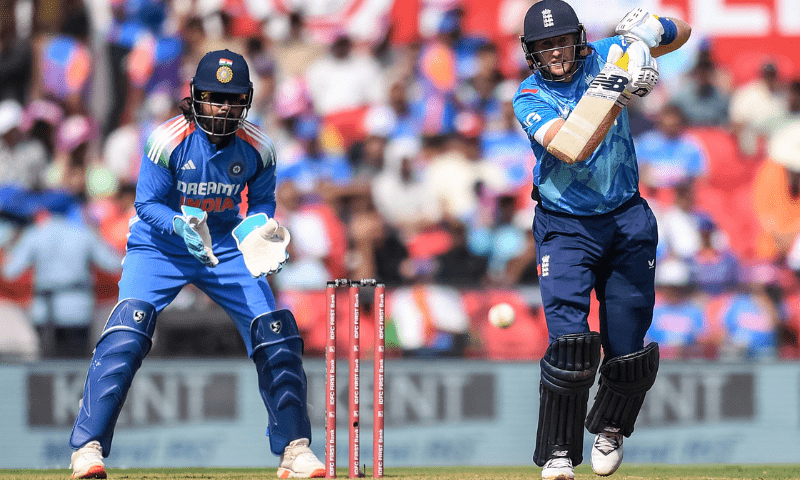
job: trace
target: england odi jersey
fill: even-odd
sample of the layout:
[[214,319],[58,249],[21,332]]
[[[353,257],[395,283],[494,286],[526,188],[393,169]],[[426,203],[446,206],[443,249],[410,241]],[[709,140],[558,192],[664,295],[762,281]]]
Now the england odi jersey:
[[583,216],[597,215],[610,212],[632,197],[638,189],[639,173],[626,109],[622,111],[602,142],[587,160],[569,166],[547,152],[533,136],[541,127],[558,118],[566,119],[588,88],[591,82],[603,67],[611,45],[616,44],[626,50],[627,44],[621,35],[604,39],[590,44],[591,52],[570,82],[554,82],[544,80],[538,72],[533,74],[523,81],[513,99],[513,105],[517,117],[528,135],[536,160],[533,175],[542,200],[541,206],[549,210]]
[[187,252],[183,238],[174,234],[173,218],[180,213],[182,204],[197,207],[207,212],[213,248],[228,238],[241,217],[239,213],[242,193],[247,186],[248,215],[263,213],[272,218],[275,212],[276,160],[275,147],[268,137],[254,125],[246,121],[227,145],[218,149],[193,122],[187,122],[182,115],[169,120],[157,128],[149,137],[141,164],[137,187],[135,206],[137,215],[131,219],[129,246],[142,244],[182,253]]

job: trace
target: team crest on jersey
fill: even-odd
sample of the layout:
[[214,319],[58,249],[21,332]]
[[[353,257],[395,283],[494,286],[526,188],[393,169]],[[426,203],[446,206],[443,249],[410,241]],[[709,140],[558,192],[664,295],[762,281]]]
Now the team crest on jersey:
[[244,166],[242,162],[235,162],[230,165],[228,174],[235,177],[240,176],[243,174],[244,170]]
[[594,79],[594,76],[591,74],[586,74],[585,79],[585,85],[590,85]]
[[233,73],[230,67],[225,65],[219,67],[216,73],[216,77],[219,82],[224,83],[229,83],[232,79]]

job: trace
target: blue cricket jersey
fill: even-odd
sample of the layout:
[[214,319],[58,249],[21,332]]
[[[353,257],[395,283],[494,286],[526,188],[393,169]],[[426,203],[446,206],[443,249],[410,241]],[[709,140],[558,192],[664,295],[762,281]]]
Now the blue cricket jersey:
[[269,218],[275,214],[276,158],[275,147],[269,138],[253,124],[245,121],[229,143],[220,149],[209,141],[205,133],[180,115],[160,125],[148,138],[139,173],[135,204],[137,215],[131,219],[129,245],[152,245],[162,251],[186,254],[186,247],[182,238],[174,233],[173,217],[180,214],[181,204],[202,208],[208,215],[208,224],[214,249],[224,241],[230,241],[231,230],[243,219],[239,214],[242,192],[247,185],[248,214],[265,213]]
[[612,211],[632,197],[638,191],[639,175],[633,142],[626,109],[622,111],[603,141],[586,161],[568,165],[547,152],[534,138],[535,133],[543,126],[558,118],[566,119],[605,64],[610,47],[615,43],[626,50],[627,43],[622,36],[615,36],[589,44],[592,51],[569,82],[545,81],[537,71],[523,81],[513,99],[513,105],[517,118],[528,135],[536,160],[533,175],[535,184],[539,189],[542,207],[549,210],[583,216],[597,215]]

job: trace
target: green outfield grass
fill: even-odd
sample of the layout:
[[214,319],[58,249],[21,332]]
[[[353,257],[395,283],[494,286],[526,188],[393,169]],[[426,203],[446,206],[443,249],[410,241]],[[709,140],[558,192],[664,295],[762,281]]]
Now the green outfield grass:
[[[800,465],[747,465],[743,466],[727,465],[675,466],[652,465],[648,466],[624,465],[615,475],[606,478],[610,480],[635,480],[652,479],[675,480],[738,480],[742,479],[763,480],[777,480],[800,479]],[[513,479],[540,480],[540,469],[533,466],[518,466],[516,467],[445,467],[415,468],[387,468],[384,477],[390,479],[426,479],[445,480],[484,479],[488,480]],[[183,468],[179,469],[108,469],[108,480],[154,479],[218,479],[222,480],[271,479],[276,478],[276,469],[258,469]],[[32,479],[53,480],[68,480],[71,472],[65,469],[58,470],[0,470],[0,480],[28,480]],[[587,464],[576,468],[576,480],[598,480],[605,477],[599,477],[593,474]],[[347,469],[338,469],[339,478],[347,478]],[[367,476],[371,479],[371,470],[367,469]]]

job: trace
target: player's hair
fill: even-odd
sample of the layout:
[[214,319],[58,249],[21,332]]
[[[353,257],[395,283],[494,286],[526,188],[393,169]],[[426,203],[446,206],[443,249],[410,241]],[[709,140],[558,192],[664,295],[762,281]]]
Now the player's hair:
[[179,102],[178,107],[183,115],[187,122],[191,123],[195,122],[194,111],[192,104],[192,100],[191,97],[185,97]]

